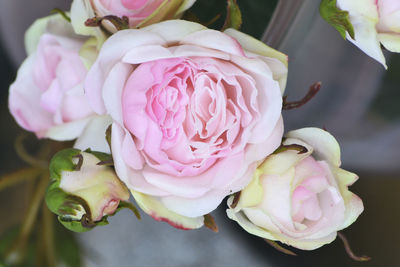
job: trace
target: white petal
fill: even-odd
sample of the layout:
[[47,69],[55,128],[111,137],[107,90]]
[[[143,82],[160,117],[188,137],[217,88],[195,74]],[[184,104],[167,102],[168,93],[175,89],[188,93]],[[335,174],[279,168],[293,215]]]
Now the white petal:
[[106,115],[104,116],[97,116],[91,119],[75,143],[74,147],[84,151],[89,148],[93,151],[97,151],[105,153],[110,153],[110,149],[108,144],[106,140],[106,131],[108,127],[112,124],[112,120],[110,116]]
[[157,198],[137,192],[131,190],[132,194],[140,208],[149,215],[153,217],[155,220],[168,222],[171,225],[177,228],[187,230],[192,229],[196,229],[201,228],[204,224],[204,217],[202,216],[192,218],[183,216],[175,213],[167,209]]
[[287,137],[292,138],[300,139],[314,148],[314,154],[316,157],[316,159],[328,161],[332,165],[337,167],[341,165],[341,157],[340,146],[336,140],[331,134],[324,130],[317,128],[304,128],[292,131],[286,134]]

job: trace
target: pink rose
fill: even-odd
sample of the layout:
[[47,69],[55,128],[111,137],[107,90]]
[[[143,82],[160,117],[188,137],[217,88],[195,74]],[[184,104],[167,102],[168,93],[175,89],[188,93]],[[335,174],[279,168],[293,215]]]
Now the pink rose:
[[83,46],[86,39],[74,35],[71,26],[59,15],[38,20],[27,32],[27,39],[29,56],[19,69],[16,81],[10,86],[9,105],[10,111],[20,126],[29,131],[33,132],[40,138],[46,137],[59,140],[70,140],[79,136],[86,124],[90,116],[94,114],[88,103],[84,94],[82,81],[86,78],[87,70],[79,54],[80,50]]
[[355,37],[354,41],[348,34],[348,39],[370,56],[381,63],[386,67],[386,61],[381,49],[381,44],[388,50],[393,52],[400,53],[400,1],[396,0],[357,0],[353,1],[345,0],[338,0],[336,5],[341,9],[349,12],[349,17],[355,32]]
[[379,16],[379,21],[377,25],[378,32],[382,33],[395,34],[400,38],[400,2],[396,0],[377,0],[377,4]]
[[300,249],[311,250],[333,241],[336,237],[336,233],[352,224],[363,211],[363,204],[360,198],[348,190],[348,186],[352,185],[359,177],[340,168],[340,149],[336,140],[326,131],[315,128],[305,128],[287,133],[284,145],[300,145],[308,152],[300,153],[292,147],[267,157],[254,174],[254,179],[240,194],[235,205],[233,196],[227,201],[230,208],[227,212],[229,217],[237,222],[248,232],[266,239],[282,242]]
[[[134,28],[141,27],[162,21],[180,17],[184,11],[191,7],[195,2],[197,0],[74,0],[71,10],[71,14],[72,22],[76,31],[81,34],[90,34],[90,29],[84,26],[84,22],[89,18],[96,16],[101,17],[112,15],[120,17],[126,16],[129,20],[130,27]],[[106,23],[107,29],[108,29],[114,32],[115,30],[110,23]]]
[[280,145],[283,128],[281,117],[282,95],[287,76],[286,56],[266,46],[262,43],[231,28],[223,33],[205,28],[201,25],[185,21],[168,21],[137,30],[125,30],[114,34],[104,45],[86,80],[85,87],[92,106],[98,114],[110,114],[114,122],[112,128],[112,151],[117,174],[130,189],[155,197],[169,210],[188,217],[195,217],[209,213],[217,207],[224,197],[243,188],[250,182],[253,172],[260,161],[275,150]]

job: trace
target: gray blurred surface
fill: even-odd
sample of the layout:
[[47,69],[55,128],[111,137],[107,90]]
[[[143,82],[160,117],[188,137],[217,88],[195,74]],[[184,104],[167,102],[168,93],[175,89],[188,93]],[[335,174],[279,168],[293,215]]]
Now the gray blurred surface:
[[0,24],[1,40],[5,45],[13,63],[17,66],[22,62],[25,57],[24,40],[24,33],[29,26],[38,18],[50,15],[51,9],[58,8],[65,10],[69,9],[72,0],[0,0]]
[[100,267],[117,266],[121,267],[136,266],[164,266],[168,267],[181,266],[210,266],[214,267],[231,266],[242,266],[267,267],[271,266],[265,256],[252,249],[237,231],[230,226],[227,218],[218,212],[215,217],[221,231],[217,234],[205,228],[189,231],[178,230],[165,223],[155,221],[147,215],[142,213],[142,220],[138,221],[130,211],[123,211],[112,219],[109,226],[98,228],[90,232],[79,235],[87,255],[85,262],[87,267]]

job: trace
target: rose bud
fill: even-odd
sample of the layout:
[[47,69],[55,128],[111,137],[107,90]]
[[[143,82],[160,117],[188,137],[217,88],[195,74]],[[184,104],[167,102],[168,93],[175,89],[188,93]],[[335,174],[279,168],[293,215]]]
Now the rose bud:
[[37,20],[29,29],[26,34],[26,45],[28,56],[18,71],[16,81],[10,86],[9,107],[11,113],[19,125],[26,130],[35,133],[38,138],[48,138],[58,140],[71,140],[77,138],[90,120],[95,115],[88,103],[84,94],[83,83],[87,73],[87,68],[97,56],[97,51],[92,39],[76,35],[73,31],[72,26],[60,15],[55,15]]
[[[386,67],[386,61],[381,49],[381,43],[387,50],[398,53],[400,52],[400,1],[396,0],[358,0],[354,1],[346,0],[337,0],[337,7],[342,11],[348,12],[348,18],[354,31],[354,38],[351,37],[349,33],[347,33],[347,39],[353,43],[370,56],[382,64]],[[321,7],[326,9],[330,1],[325,0],[326,4]],[[332,20],[338,16],[332,15]]]
[[337,232],[351,225],[363,211],[363,204],[360,198],[348,190],[348,186],[352,185],[358,178],[356,175],[340,168],[340,149],[336,140],[326,131],[315,128],[305,128],[288,133],[280,149],[265,159],[255,172],[253,182],[238,194],[228,199],[228,217],[238,222],[247,232],[266,239],[283,243],[304,250],[310,250],[318,248],[335,240]]
[[[287,57],[249,36],[232,29],[222,32],[208,29],[199,24],[181,20],[170,20],[139,29],[131,29],[117,32],[105,42],[86,79],[85,89],[92,107],[99,115],[110,115],[113,121],[110,142],[116,173],[129,189],[153,197],[168,210],[185,217],[197,218],[212,212],[226,196],[241,190],[252,180],[252,175],[261,160],[272,153],[280,146],[283,134],[282,109],[282,93],[285,87],[287,75]],[[89,132],[90,137],[82,139],[92,140],[105,130],[100,127]]]
[[53,158],[50,164],[50,172],[51,182],[46,194],[46,201],[47,205],[51,211],[58,215],[59,221],[67,228],[73,231],[80,232],[87,231],[96,226],[108,224],[107,217],[115,214],[118,210],[126,207],[132,209],[138,217],[139,216],[136,209],[127,201],[130,196],[129,191],[119,179],[111,167],[104,166],[100,166],[99,163],[111,159],[109,155],[104,153],[87,151],[86,153],[76,149],[67,149],[56,154]]
[[[86,27],[85,24],[86,20],[96,17],[99,18],[107,16],[115,16],[120,18],[127,17],[128,21],[128,27],[133,28],[141,27],[162,21],[181,17],[184,11],[190,8],[196,0],[115,0],[111,1],[101,0],[74,0],[71,9],[71,17],[72,23],[77,33],[87,35],[94,35],[97,30]],[[111,32],[115,32],[117,29],[110,23],[106,21],[102,24]]]

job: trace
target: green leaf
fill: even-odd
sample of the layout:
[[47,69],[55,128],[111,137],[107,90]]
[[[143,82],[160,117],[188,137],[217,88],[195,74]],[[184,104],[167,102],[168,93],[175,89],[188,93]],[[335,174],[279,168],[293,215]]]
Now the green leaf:
[[241,27],[242,23],[242,15],[239,7],[236,0],[227,0],[227,14],[226,19],[224,25],[222,29],[223,30],[230,28],[238,29]]
[[346,33],[347,31],[353,40],[355,35],[353,26],[350,21],[348,12],[340,10],[337,6],[337,0],[322,0],[320,6],[320,14],[322,18],[339,31],[339,32],[344,39],[346,39]]

